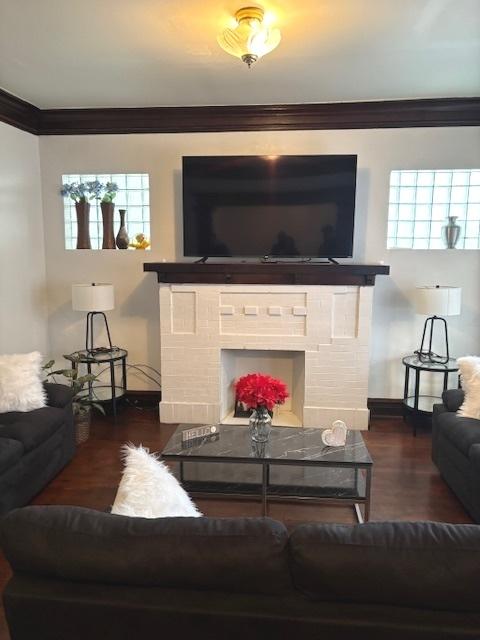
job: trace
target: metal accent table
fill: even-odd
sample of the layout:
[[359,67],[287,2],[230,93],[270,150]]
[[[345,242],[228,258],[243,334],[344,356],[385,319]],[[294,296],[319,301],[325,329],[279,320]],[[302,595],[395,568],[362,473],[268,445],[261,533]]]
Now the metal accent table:
[[[455,359],[450,358],[447,363],[427,362],[422,362],[416,354],[402,358],[402,362],[405,367],[405,375],[403,405],[403,416],[405,421],[408,414],[412,416],[413,435],[416,436],[417,430],[417,422],[416,418],[421,415],[432,415],[433,405],[441,401],[441,396],[427,395],[421,395],[420,390],[421,381],[420,378],[421,372],[439,373],[443,374],[443,390],[447,390],[448,384],[449,374],[458,372],[458,367]],[[410,370],[415,371],[414,393],[410,396]],[[457,385],[460,386],[459,380]]]
[[[64,356],[67,360],[71,361],[72,369],[78,369],[79,364],[86,364],[88,374],[92,374],[92,365],[107,365],[110,370],[110,385],[96,385],[91,382],[88,385],[88,394],[90,398],[96,402],[105,402],[110,404],[114,418],[116,418],[117,412],[117,403],[126,394],[127,388],[126,359],[129,351],[119,348],[114,349],[97,352],[93,354],[85,350],[80,350]],[[117,383],[115,371],[115,365],[120,362],[122,369],[122,375],[120,384]]]
[[182,443],[182,431],[194,425],[179,425],[161,453],[163,460],[170,462],[178,462],[178,474],[180,482],[188,492],[199,497],[217,497],[244,498],[261,497],[262,515],[267,516],[269,500],[310,500],[315,502],[353,506],[359,522],[369,520],[372,471],[373,463],[360,431],[349,431],[345,447],[326,447],[321,440],[322,428],[273,427],[268,442],[260,444],[252,442],[248,427],[237,425],[216,425],[218,433]]

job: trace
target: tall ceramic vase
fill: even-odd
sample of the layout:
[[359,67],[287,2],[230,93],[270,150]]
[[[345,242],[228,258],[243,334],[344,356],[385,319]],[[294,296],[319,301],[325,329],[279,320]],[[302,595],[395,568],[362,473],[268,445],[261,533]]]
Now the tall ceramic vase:
[[91,245],[89,231],[89,225],[90,203],[86,201],[81,201],[79,202],[75,202],[76,215],[77,219],[77,242],[76,249],[91,249]]
[[129,243],[129,238],[127,230],[125,225],[125,221],[126,209],[119,209],[120,219],[120,227],[116,237],[116,246],[120,249],[128,249]]
[[443,238],[447,248],[451,249],[455,248],[460,236],[461,228],[456,222],[458,216],[448,216],[448,224],[443,227],[442,230]]
[[114,208],[114,203],[110,202],[102,202],[100,203],[102,215],[103,231],[103,236],[102,249],[116,249],[115,241],[113,220]]

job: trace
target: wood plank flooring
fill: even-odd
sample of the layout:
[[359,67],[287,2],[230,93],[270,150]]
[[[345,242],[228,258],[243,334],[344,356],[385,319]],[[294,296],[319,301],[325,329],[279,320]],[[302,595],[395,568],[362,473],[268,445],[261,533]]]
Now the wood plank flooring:
[[[471,523],[470,519],[458,501],[440,477],[430,458],[431,438],[428,431],[421,432],[414,439],[409,428],[399,418],[377,419],[372,420],[371,430],[363,434],[374,462],[371,516],[371,520],[430,520],[458,523]],[[176,427],[160,424],[155,410],[126,407],[120,414],[115,425],[111,418],[96,417],[89,441],[80,447],[75,458],[34,500],[33,504],[66,504],[106,510],[113,502],[121,473],[120,447],[126,442],[145,445],[153,451],[160,451]],[[270,504],[269,515],[284,522],[289,527],[307,521],[354,523],[353,509],[343,507],[328,507],[320,505],[283,502]],[[197,500],[200,509],[208,516],[259,516],[261,512],[259,501]],[[1,591],[11,575],[8,565],[0,552],[0,587]],[[2,609],[0,609],[0,640],[10,640]]]

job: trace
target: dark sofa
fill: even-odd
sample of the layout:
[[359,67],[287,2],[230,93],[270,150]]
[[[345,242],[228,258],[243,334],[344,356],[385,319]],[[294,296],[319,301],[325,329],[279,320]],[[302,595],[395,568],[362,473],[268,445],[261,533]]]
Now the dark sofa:
[[68,386],[50,383],[45,383],[48,406],[28,412],[13,412],[0,414],[0,515],[29,502],[73,457],[75,450],[75,445],[72,406],[72,393]]
[[464,394],[462,389],[446,390],[442,396],[443,404],[434,405],[432,423],[432,458],[443,478],[462,503],[475,522],[480,523],[480,420],[460,417],[455,413],[463,402]]
[[289,535],[283,524],[267,518],[167,518],[151,520],[112,515],[76,507],[34,506],[10,512],[1,523],[1,544],[14,573],[4,592],[4,603],[12,640],[121,640],[163,638],[206,640],[305,640],[388,640],[480,638],[480,528],[475,525],[454,525],[434,523],[371,523],[353,526],[333,525],[301,525]]

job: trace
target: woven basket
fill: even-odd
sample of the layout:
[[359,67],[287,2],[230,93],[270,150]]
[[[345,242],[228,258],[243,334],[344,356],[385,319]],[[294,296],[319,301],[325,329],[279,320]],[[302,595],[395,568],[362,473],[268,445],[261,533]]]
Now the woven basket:
[[82,444],[86,442],[89,438],[90,432],[91,412],[89,411],[75,415],[75,440],[77,446]]

